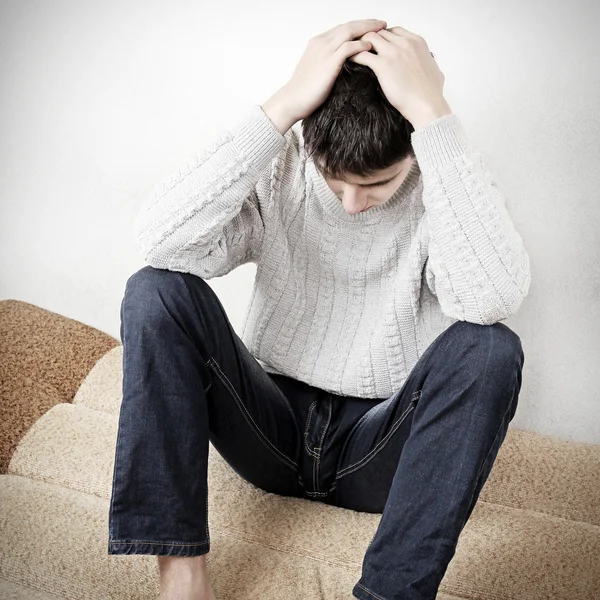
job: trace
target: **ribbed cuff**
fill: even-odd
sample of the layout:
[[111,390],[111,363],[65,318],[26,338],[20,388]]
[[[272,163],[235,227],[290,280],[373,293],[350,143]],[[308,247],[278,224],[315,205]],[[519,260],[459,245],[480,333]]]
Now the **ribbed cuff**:
[[258,172],[262,172],[277,154],[285,144],[286,137],[281,134],[259,104],[255,104],[243,116],[232,131],[234,145],[242,156],[248,158],[256,167]]
[[422,171],[431,167],[436,168],[453,161],[457,157],[472,150],[469,141],[466,136],[462,123],[457,115],[453,113],[438,118],[419,130],[411,133],[411,141],[416,158]]

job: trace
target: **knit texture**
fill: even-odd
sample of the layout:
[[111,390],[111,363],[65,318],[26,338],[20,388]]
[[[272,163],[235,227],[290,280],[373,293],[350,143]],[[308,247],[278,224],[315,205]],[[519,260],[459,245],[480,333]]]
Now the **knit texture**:
[[421,355],[439,334],[458,319],[488,326],[515,314],[528,292],[531,278],[529,256],[507,210],[503,195],[479,152],[470,144],[457,114],[442,116],[411,135],[416,161],[391,199],[362,213],[348,214],[305,152],[299,121],[282,136],[259,105],[252,105],[233,126],[221,131],[176,173],[159,184],[135,220],[136,247],[152,267],[194,274],[206,280],[224,275],[245,262],[255,262],[257,271],[240,338],[266,372],[283,374],[340,396],[386,399],[400,390]]

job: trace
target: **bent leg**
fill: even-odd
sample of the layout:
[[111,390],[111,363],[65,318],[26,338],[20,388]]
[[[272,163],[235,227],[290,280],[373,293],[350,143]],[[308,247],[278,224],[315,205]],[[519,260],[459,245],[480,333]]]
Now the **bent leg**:
[[191,274],[158,269],[146,266],[128,278],[121,308],[121,337],[123,345],[123,397],[120,410],[109,518],[108,554],[161,554],[181,556],[202,555],[210,550],[207,477],[209,440],[238,474],[263,489],[284,495],[302,495],[296,473],[301,436],[292,410],[284,394],[249,352],[233,329],[218,298],[205,280]]
[[338,467],[337,504],[383,513],[376,533],[365,554],[362,575],[353,590],[355,597],[365,600],[433,600],[455,549],[460,533],[472,511],[480,491],[487,478],[517,407],[524,357],[519,337],[503,323],[485,326],[459,321],[440,334],[418,361],[401,391],[383,405],[373,407],[361,420],[351,435]]

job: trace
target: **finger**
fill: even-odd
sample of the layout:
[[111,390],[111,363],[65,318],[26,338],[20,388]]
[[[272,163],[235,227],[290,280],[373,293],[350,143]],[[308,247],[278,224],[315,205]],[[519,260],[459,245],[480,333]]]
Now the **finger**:
[[331,30],[328,34],[332,36],[332,38],[337,48],[346,41],[353,40],[361,37],[366,33],[376,31],[382,29],[387,25],[385,21],[374,19],[350,21]]
[[393,26],[395,27],[390,27],[386,28],[387,31],[392,33],[398,35],[406,37],[421,37],[421,36],[400,26]]
[[353,62],[367,66],[373,70],[376,74],[377,64],[377,56],[367,51],[363,51],[356,54],[347,59]]
[[[378,36],[390,42],[390,43],[394,43],[394,40],[397,40],[399,36],[393,33],[388,29],[383,29],[377,32],[377,36]],[[435,55],[430,51],[431,56],[435,59]],[[374,48],[377,50],[375,43],[373,43]],[[368,37],[369,41],[371,41],[371,36]],[[368,39],[366,38],[362,37],[365,39]]]
[[357,40],[353,41],[347,41],[341,45],[338,49],[335,54],[338,59],[342,63],[351,56],[356,54],[362,52],[370,50],[371,46],[370,42],[366,40]]
[[383,29],[377,32],[369,32],[362,37],[362,39],[367,40],[372,44],[374,50],[379,54],[385,54],[390,48],[390,44],[396,44],[395,40],[399,39],[397,36]]
[[361,36],[368,32],[385,28],[387,25],[387,21],[376,19],[366,19],[364,20],[349,21],[346,25],[348,28],[353,39]]
[[391,43],[394,43],[394,40],[398,40],[399,38],[400,37],[387,29],[381,29],[381,30],[377,32],[377,35]]

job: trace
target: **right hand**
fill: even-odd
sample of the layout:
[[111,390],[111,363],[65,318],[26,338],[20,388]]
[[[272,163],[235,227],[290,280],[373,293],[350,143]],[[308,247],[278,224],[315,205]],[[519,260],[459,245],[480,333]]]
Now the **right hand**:
[[372,47],[369,41],[356,39],[371,31],[375,32],[386,28],[388,23],[380,20],[367,19],[351,21],[337,26],[312,38],[308,42],[304,53],[295,69],[291,78],[280,91],[286,99],[289,110],[297,121],[308,116],[326,100],[339,74],[346,59],[360,52],[370,50]]

